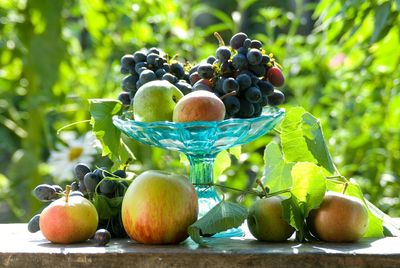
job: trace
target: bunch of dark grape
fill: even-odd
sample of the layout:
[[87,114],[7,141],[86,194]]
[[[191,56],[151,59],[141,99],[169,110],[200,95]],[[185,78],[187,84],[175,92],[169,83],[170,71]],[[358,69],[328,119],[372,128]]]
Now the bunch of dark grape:
[[[123,170],[118,170],[111,173],[105,167],[92,170],[86,165],[82,163],[76,165],[74,169],[76,178],[76,180],[72,182],[70,196],[79,195],[88,199],[92,200],[95,195],[102,195],[108,198],[123,197],[129,185],[126,172]],[[40,184],[33,190],[33,194],[39,201],[46,202],[51,202],[60,198],[64,195],[64,191],[62,187],[58,185]],[[98,229],[106,229],[111,233],[112,237],[125,237],[127,236],[122,223],[120,208],[114,208],[118,210],[118,212],[114,217],[106,219],[99,218],[99,222]],[[40,213],[31,218],[28,224],[28,230],[33,233],[40,230],[39,222],[40,218]]]
[[121,84],[123,92],[119,94],[118,99],[125,105],[129,105],[132,101],[138,89],[143,85],[154,80],[165,80],[176,86],[177,88],[181,90],[184,95],[192,91],[192,87],[189,83],[189,74],[185,70],[184,65],[176,60],[170,58],[157,48],[152,48],[148,50],[144,49],[133,53],[124,55],[121,59],[121,66],[120,73],[127,75],[123,79]]
[[[75,175],[78,180],[73,182],[71,185],[72,190],[79,191],[90,199],[97,195],[101,195],[110,198],[123,197],[129,185],[126,172],[123,170],[117,170],[113,172],[108,171],[106,167],[98,168],[92,171],[87,165],[80,163],[75,166]],[[120,208],[115,208],[119,210],[115,216],[106,219],[100,218],[98,228],[102,228],[106,229],[111,233],[112,237],[125,237],[126,235],[122,222]]]
[[230,46],[225,46],[223,41],[219,35],[216,35],[220,42],[220,46],[217,48],[215,56],[208,57],[206,62],[194,66],[190,71],[190,82],[194,90],[205,90],[212,91],[223,100],[226,110],[226,118],[248,118],[260,116],[262,112],[263,107],[267,105],[274,106],[284,103],[284,94],[274,87],[281,87],[284,83],[284,77],[280,69],[274,59],[272,54],[267,54],[262,47],[262,43],[257,40],[252,40],[244,33],[236,33],[230,40]]
[[225,46],[223,40],[217,33],[215,34],[220,44],[216,51],[215,56],[209,56],[205,61],[190,68],[190,64],[184,65],[175,60],[170,60],[160,49],[154,48],[147,50],[141,50],[131,54],[124,55],[121,59],[121,73],[128,75],[122,79],[122,87],[123,91],[117,98],[125,105],[130,105],[138,89],[143,85],[154,80],[165,80],[171,83],[181,90],[184,95],[196,90],[204,90],[211,91],[222,99],[226,109],[226,118],[250,118],[260,116],[264,106],[277,106],[284,102],[285,96],[278,88],[284,85],[284,76],[272,54],[268,54],[259,40],[251,40],[245,33],[240,32],[231,37],[229,46]]

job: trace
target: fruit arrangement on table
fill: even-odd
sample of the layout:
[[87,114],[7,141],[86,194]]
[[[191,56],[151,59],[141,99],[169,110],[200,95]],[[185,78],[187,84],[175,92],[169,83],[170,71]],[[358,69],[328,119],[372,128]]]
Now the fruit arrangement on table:
[[[372,213],[357,185],[340,175],[334,166],[326,146],[318,120],[300,108],[292,109],[287,113],[281,128],[282,150],[274,141],[267,146],[265,152],[265,171],[263,180],[256,180],[259,188],[242,191],[261,197],[248,209],[239,204],[218,199],[214,188],[212,205],[204,211],[199,203],[204,196],[204,189],[213,189],[212,165],[217,153],[234,145],[247,143],[268,132],[283,119],[284,111],[276,107],[284,102],[284,94],[278,88],[283,86],[285,80],[280,67],[272,55],[264,49],[260,41],[250,39],[245,33],[237,33],[230,40],[228,47],[217,33],[219,44],[215,54],[199,64],[181,63],[165,54],[158,48],[137,51],[121,57],[121,73],[126,75],[121,84],[123,91],[110,109],[108,120],[129,136],[145,143],[185,153],[191,162],[190,180],[185,176],[158,171],[146,171],[136,177],[127,170],[128,164],[120,162],[122,169],[110,170],[104,167],[92,169],[81,162],[75,168],[75,181],[64,190],[60,186],[43,184],[35,188],[34,194],[39,200],[52,203],[30,221],[27,228],[32,232],[41,231],[49,241],[57,243],[83,242],[92,237],[99,245],[105,246],[113,237],[129,237],[139,243],[154,244],[169,244],[180,243],[189,236],[196,242],[204,244],[203,238],[239,226],[247,219],[248,228],[255,238],[262,241],[286,241],[296,230],[296,239],[303,241],[321,240],[335,242],[354,242],[366,235],[383,235],[382,220]],[[244,128],[243,132],[219,134],[237,126]],[[164,133],[179,133],[174,142]],[[108,135],[108,129],[97,129],[101,134],[98,138]],[[185,144],[185,139],[195,144],[199,142],[199,147]],[[95,129],[98,115],[92,114]],[[200,175],[203,185],[196,185]],[[121,133],[111,124],[115,129],[109,133]],[[92,103],[103,104],[98,99]],[[208,146],[203,142],[213,140]],[[312,140],[312,148],[307,139]]]

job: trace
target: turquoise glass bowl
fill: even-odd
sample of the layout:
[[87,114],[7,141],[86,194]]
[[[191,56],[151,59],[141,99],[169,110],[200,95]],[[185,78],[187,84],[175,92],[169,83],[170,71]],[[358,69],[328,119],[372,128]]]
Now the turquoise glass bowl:
[[[199,217],[202,217],[206,213],[221,200],[212,184],[214,182],[213,173],[213,169],[215,158],[220,151],[236,146],[243,145],[256,139],[272,130],[283,118],[285,113],[284,110],[274,107],[265,107],[261,116],[247,119],[229,119],[221,121],[197,121],[181,123],[169,122],[167,121],[146,123],[133,120],[132,113],[127,112],[120,116],[114,116],[113,121],[114,125],[129,137],[145,144],[162,148],[168,150],[178,151],[183,153],[188,157],[190,164],[190,171],[189,178],[196,188],[199,200]],[[223,237],[241,236],[245,233],[239,228],[235,228],[214,236]]]

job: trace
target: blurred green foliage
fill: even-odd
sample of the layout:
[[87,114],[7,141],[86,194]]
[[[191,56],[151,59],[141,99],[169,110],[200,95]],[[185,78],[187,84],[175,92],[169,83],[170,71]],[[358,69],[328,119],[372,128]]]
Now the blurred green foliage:
[[[238,31],[244,31],[263,42],[267,50],[271,50],[283,67],[287,83],[283,90],[288,98],[285,106],[301,105],[320,119],[335,162],[343,176],[355,178],[360,184],[367,198],[392,216],[400,216],[399,194],[400,190],[400,52],[400,1],[376,0],[372,1],[352,0],[347,1],[313,0],[264,1],[258,0],[232,1],[147,0],[143,1],[69,0],[2,0],[0,5],[0,197],[2,212],[1,221],[25,221],[40,209],[41,205],[31,197],[31,191],[38,183],[54,181],[49,172],[47,161],[50,151],[55,149],[59,139],[56,130],[70,123],[89,119],[87,98],[114,98],[120,90],[119,58],[123,55],[144,47],[158,46],[171,55],[177,54],[180,60],[197,62],[214,53],[218,43],[212,35],[214,31],[219,31],[225,40]],[[264,147],[275,136],[271,133],[243,147],[239,157],[223,155],[217,163],[219,169],[229,166],[218,179],[229,186],[242,189],[254,186],[254,180],[262,176]],[[137,159],[133,162],[132,169],[137,172],[151,168],[187,172],[189,166],[181,161],[179,155],[131,142],[132,149]],[[90,124],[82,123],[68,128],[82,134],[90,130]],[[242,198],[232,192],[230,198]],[[245,197],[247,204],[254,198]]]

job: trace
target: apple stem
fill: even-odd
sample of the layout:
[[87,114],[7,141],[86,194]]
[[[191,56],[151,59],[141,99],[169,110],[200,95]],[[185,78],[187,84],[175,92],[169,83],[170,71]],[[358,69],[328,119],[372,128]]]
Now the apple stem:
[[238,94],[237,93],[236,91],[231,91],[233,92],[230,92],[220,97],[221,101],[222,100],[230,96],[234,96]]
[[68,185],[67,184],[65,192],[66,200],[65,199],[66,203],[68,203],[68,200],[71,189],[71,187],[72,186]]
[[214,36],[215,36],[219,43],[219,46],[225,46],[225,44],[222,38],[218,32],[214,32]]
[[256,179],[256,181],[257,185],[261,188],[263,193],[265,197],[268,197],[268,191],[267,193],[266,189],[262,183],[259,179]]

